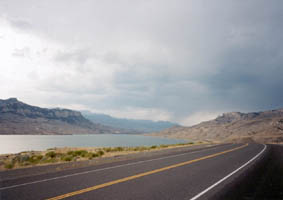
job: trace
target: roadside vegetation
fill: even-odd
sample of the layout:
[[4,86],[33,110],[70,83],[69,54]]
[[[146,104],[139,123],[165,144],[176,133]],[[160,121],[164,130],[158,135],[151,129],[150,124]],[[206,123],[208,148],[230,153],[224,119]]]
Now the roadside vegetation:
[[189,142],[190,143],[185,143],[166,145],[141,146],[133,147],[116,147],[94,148],[83,148],[79,149],[75,148],[66,148],[68,149],[60,148],[48,149],[47,151],[41,152],[37,152],[33,151],[29,152],[23,152],[16,154],[4,155],[0,155],[0,170],[18,168],[32,166],[41,165],[45,165],[55,163],[69,162],[87,160],[91,160],[95,158],[103,157],[108,157],[126,154],[145,151],[158,150],[168,148],[187,146],[195,144],[200,144],[201,142],[197,143]]

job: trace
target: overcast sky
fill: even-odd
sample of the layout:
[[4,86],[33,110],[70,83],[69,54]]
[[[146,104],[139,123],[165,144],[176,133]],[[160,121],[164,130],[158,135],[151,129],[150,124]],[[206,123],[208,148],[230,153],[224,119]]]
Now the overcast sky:
[[240,111],[245,112],[272,109],[283,107],[283,0],[277,0],[147,0],[65,0],[0,0],[0,99],[15,97],[29,104],[46,107],[60,107],[108,114],[118,117],[159,120],[169,120],[190,126],[201,121],[211,119],[224,112],[231,111]]

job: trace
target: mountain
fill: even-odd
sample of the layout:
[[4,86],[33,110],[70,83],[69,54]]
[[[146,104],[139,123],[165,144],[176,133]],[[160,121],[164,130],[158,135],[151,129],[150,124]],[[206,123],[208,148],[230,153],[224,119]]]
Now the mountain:
[[174,123],[166,121],[157,121],[157,122],[149,120],[143,120],[129,119],[115,118],[108,115],[102,114],[98,114],[86,111],[82,111],[83,116],[92,121],[92,122],[99,123],[113,127],[117,128],[122,129],[132,130],[135,133],[147,133],[159,131],[178,125]]
[[52,109],[42,108],[34,106],[29,105],[19,101],[15,98],[11,98],[6,100],[0,100],[0,134],[89,134],[112,133],[121,133],[121,130],[115,129],[98,123],[94,123],[83,117],[80,112],[67,109],[58,109],[60,108]]
[[171,128],[165,130],[160,132],[151,134],[157,136],[163,136],[175,138],[183,138],[191,140],[205,140],[214,141],[237,142],[249,142],[272,143],[283,143],[283,109],[279,109],[277,110],[273,110],[261,112],[245,113],[235,112],[225,113],[213,120],[200,123],[200,124],[190,127],[184,127],[178,126]]

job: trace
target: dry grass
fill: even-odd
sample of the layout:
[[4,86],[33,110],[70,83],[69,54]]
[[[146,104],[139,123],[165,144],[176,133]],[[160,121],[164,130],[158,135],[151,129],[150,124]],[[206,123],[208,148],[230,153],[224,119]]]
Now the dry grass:
[[41,165],[49,165],[55,163],[73,162],[86,160],[90,160],[95,158],[106,157],[113,157],[123,155],[131,154],[144,151],[156,151],[164,149],[172,148],[176,148],[201,144],[203,142],[199,142],[195,143],[191,142],[189,143],[185,143],[169,145],[161,145],[130,147],[110,147],[100,148],[96,147],[78,148],[72,148],[68,147],[62,148],[55,148],[49,149],[45,151],[37,151],[23,152],[16,154],[12,154],[0,155],[0,170],[3,170],[19,168],[29,167]]

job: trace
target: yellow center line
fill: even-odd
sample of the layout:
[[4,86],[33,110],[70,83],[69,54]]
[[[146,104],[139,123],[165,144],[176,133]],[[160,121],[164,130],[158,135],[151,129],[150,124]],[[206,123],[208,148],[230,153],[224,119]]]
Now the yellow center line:
[[210,158],[211,158],[227,153],[246,147],[249,144],[245,144],[245,145],[221,152],[213,154],[199,158],[192,160],[176,164],[161,168],[146,172],[127,177],[119,179],[105,183],[97,185],[83,189],[76,191],[68,193],[51,198],[47,199],[48,200],[58,200],[77,195],[84,193],[102,188],[116,184],[124,182],[142,177],[157,173],[171,169],[178,167],[180,167],[186,165],[203,160]]

